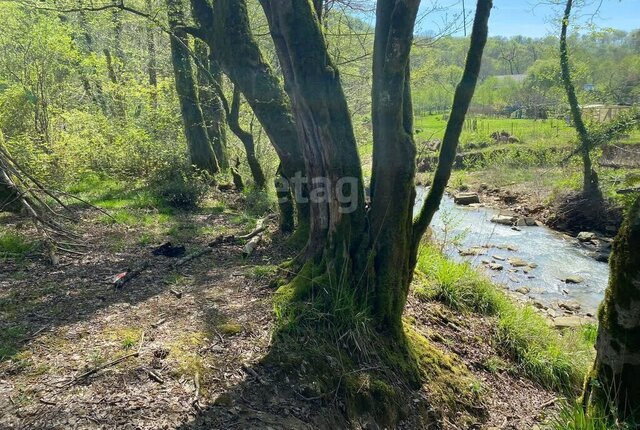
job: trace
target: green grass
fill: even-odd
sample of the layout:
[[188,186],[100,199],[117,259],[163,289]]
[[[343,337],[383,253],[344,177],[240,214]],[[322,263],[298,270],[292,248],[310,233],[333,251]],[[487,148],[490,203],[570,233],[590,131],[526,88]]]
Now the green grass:
[[10,230],[4,231],[0,230],[0,260],[7,258],[11,258],[20,259],[24,257],[35,248],[36,244],[17,232],[11,231]]
[[563,404],[558,415],[552,420],[549,426],[549,430],[625,430],[638,429],[637,425],[621,423],[604,413],[601,408],[590,408],[587,414],[581,404],[572,402]]
[[[544,141],[549,145],[566,144],[575,139],[575,131],[563,121],[554,119],[544,120],[497,118],[467,118],[460,141],[463,145],[472,142],[492,142],[490,135],[494,132],[505,131],[519,139],[524,143],[528,143],[536,141]],[[443,138],[447,122],[442,115],[427,115],[415,117],[415,128],[421,132],[417,135],[417,140],[439,139]],[[473,127],[474,123],[478,124],[474,131]]]
[[537,313],[533,307],[520,305],[508,297],[487,279],[478,273],[468,264],[454,262],[446,258],[435,247],[427,246],[421,249],[417,268],[418,274],[417,278],[418,284],[414,289],[416,296],[426,300],[439,300],[459,312],[472,312],[495,317],[495,332],[493,340],[501,351],[515,361],[519,369],[531,378],[552,389],[570,393],[574,393],[578,391],[593,359],[593,327],[588,327],[582,330],[559,332],[550,326],[546,318]]
[[[13,356],[19,351],[21,342],[25,338],[27,334],[26,330],[21,326],[14,326],[1,330],[0,331],[0,361],[4,360]],[[2,310],[0,302],[0,313]]]

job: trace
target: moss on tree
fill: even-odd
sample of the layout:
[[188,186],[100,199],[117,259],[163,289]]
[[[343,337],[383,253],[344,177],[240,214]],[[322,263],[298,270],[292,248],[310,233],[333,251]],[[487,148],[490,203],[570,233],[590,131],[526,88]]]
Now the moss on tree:
[[584,397],[585,405],[592,407],[603,407],[622,420],[630,419],[640,423],[640,346],[640,197],[638,197],[629,209],[624,222],[614,241],[610,262],[610,278],[604,301],[599,310],[599,330],[596,344],[597,356],[593,370],[587,381]]

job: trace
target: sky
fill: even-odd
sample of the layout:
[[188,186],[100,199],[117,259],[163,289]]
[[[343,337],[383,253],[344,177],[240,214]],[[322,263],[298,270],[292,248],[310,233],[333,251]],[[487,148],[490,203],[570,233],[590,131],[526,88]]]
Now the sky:
[[[548,5],[541,5],[546,0],[494,0],[494,7],[492,11],[489,26],[490,36],[509,36],[520,35],[531,37],[541,37],[551,34],[555,34],[553,18],[558,22],[558,9]],[[640,0],[603,0],[603,4],[598,15],[593,20],[596,25],[601,28],[613,28],[627,31],[640,28]],[[447,11],[433,13],[425,17],[418,22],[416,28],[417,33],[425,33],[434,32],[447,16],[459,14],[462,9],[462,0],[438,0],[441,6],[446,6]],[[588,8],[581,12],[581,15],[592,15],[596,7],[592,5],[600,0],[588,0],[593,4]],[[476,0],[465,0],[468,12],[472,11],[475,5]],[[423,0],[421,9],[425,9],[431,2]],[[456,34],[462,35],[462,30]],[[469,22],[468,30],[472,27]]]

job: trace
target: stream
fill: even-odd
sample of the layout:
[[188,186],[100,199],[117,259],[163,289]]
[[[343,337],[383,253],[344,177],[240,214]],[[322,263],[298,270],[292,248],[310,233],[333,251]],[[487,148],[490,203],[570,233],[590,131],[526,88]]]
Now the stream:
[[[526,295],[547,306],[560,302],[577,302],[581,305],[580,313],[590,313],[595,315],[597,308],[604,296],[604,292],[608,282],[609,268],[607,263],[597,261],[589,255],[589,251],[574,240],[543,226],[519,227],[520,231],[515,230],[510,227],[490,222],[493,216],[501,214],[500,210],[484,207],[469,207],[456,205],[451,197],[445,196],[433,221],[432,226],[435,237],[446,244],[446,254],[458,261],[466,261],[486,274],[493,281],[511,290],[527,287],[531,291]],[[423,205],[427,190],[418,186],[415,210],[415,214]],[[507,260],[517,258],[533,264],[529,267],[513,267]],[[459,250],[482,248],[483,255],[461,256]],[[564,283],[565,278],[577,275],[584,281],[576,284]],[[502,265],[504,270],[491,270],[488,266],[488,262]]]

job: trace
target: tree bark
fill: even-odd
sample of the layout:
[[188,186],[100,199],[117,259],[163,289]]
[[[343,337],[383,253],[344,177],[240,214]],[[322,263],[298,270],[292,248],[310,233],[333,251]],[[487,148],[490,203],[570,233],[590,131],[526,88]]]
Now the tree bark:
[[209,50],[207,45],[203,40],[196,39],[195,44],[195,54],[200,64],[196,69],[196,73],[198,88],[198,94],[208,136],[221,169],[226,170],[229,166],[227,151],[226,122],[226,116],[222,102],[217,92],[222,90],[222,74],[215,60],[209,58]]
[[[214,56],[224,72],[240,90],[262,125],[276,151],[281,162],[282,174],[288,182],[297,176],[305,177],[305,167],[302,151],[291,112],[291,104],[278,79],[271,68],[264,59],[260,50],[251,32],[245,0],[216,0],[212,6],[205,0],[191,0],[196,20]],[[297,230],[303,232],[307,230],[309,223],[309,206],[302,198],[295,201],[297,213]],[[281,229],[293,226],[293,218],[287,218],[292,212],[281,213]],[[308,195],[307,188],[303,187],[300,194],[304,197]],[[294,200],[290,192],[288,200]]]
[[[413,116],[409,80],[409,58],[415,20],[419,5],[419,0],[379,0],[377,4],[372,93],[374,134],[374,149],[371,210],[365,212],[362,177],[351,120],[338,73],[328,54],[320,23],[311,4],[292,0],[261,0],[269,25],[285,80],[285,87],[291,98],[299,139],[302,143],[308,175],[312,178],[326,178],[331,188],[324,199],[311,202],[311,227],[308,254],[326,273],[328,278],[341,280],[323,288],[354,288],[362,309],[369,309],[377,330],[402,337],[402,314],[415,264],[418,243],[431,219],[423,215],[414,226],[412,212],[414,203],[415,147],[413,140]],[[487,36],[487,23],[492,1],[479,0],[471,45],[463,79],[458,88],[447,135],[448,151],[452,146],[454,155],[462,124],[478,78],[480,61]],[[338,195],[339,183],[346,178],[350,180],[353,208],[346,213]],[[446,185],[453,163],[447,152],[439,164],[440,180]],[[431,208],[424,213],[435,212],[442,194],[438,189],[431,193]],[[312,184],[310,195],[314,196],[323,189],[321,185]]]
[[197,168],[213,174],[220,172],[218,163],[208,137],[202,112],[199,103],[196,90],[191,62],[188,50],[188,40],[186,35],[180,27],[184,22],[184,12],[180,0],[166,0],[169,25],[172,32],[170,43],[177,95],[179,99],[184,126],[184,130],[188,148],[191,164]]
[[570,107],[571,114],[580,142],[580,150],[583,166],[583,194],[587,197],[596,200],[602,200],[602,194],[599,187],[598,177],[593,167],[590,152],[592,148],[591,138],[582,117],[574,85],[572,81],[570,69],[568,48],[567,43],[567,32],[573,4],[573,0],[567,0],[562,23],[560,39],[560,59],[563,85],[565,89]]
[[[292,102],[298,140],[302,143],[311,196],[319,196],[310,202],[310,230],[307,256],[321,257],[326,244],[326,260],[337,263],[339,259],[334,260],[332,254],[350,253],[357,248],[364,228],[364,192],[361,169],[350,115],[338,73],[328,54],[324,38],[315,12],[309,3],[291,0],[275,1],[262,1],[285,80],[285,87]],[[352,192],[355,199],[353,212],[347,213],[342,210],[342,204],[333,195],[333,189],[327,190],[327,183],[331,188],[346,178],[351,181]],[[340,267],[335,273],[342,273],[348,267]]]
[[18,212],[21,208],[18,194],[13,189],[8,186],[0,178],[0,212],[6,211],[7,212]]
[[622,421],[629,420],[636,423],[640,422],[640,254],[640,196],[638,196],[628,212],[624,222],[613,244],[613,249],[610,259],[610,271],[609,285],[605,295],[605,299],[599,311],[599,325],[596,345],[597,355],[593,371],[588,379],[584,396],[586,403],[603,408]]
[[266,186],[266,180],[263,172],[255,153],[255,146],[252,134],[242,129],[239,122],[239,118],[241,98],[240,89],[236,86],[234,86],[232,102],[227,120],[231,130],[238,138],[242,143],[245,149],[247,160],[255,186],[260,189],[264,189]]
[[[158,104],[158,94],[157,89],[158,81],[157,58],[157,54],[155,36],[155,27],[152,23],[148,23],[146,29],[147,53],[148,58],[147,61],[147,67],[148,81],[151,88],[151,93],[150,95],[152,108],[157,110]],[[152,0],[146,0],[145,4],[147,13],[151,15],[153,8]]]

